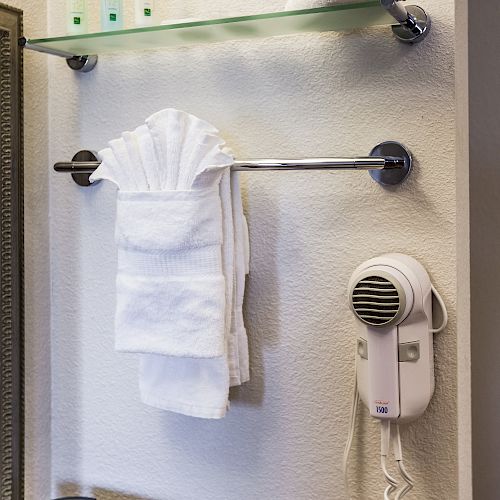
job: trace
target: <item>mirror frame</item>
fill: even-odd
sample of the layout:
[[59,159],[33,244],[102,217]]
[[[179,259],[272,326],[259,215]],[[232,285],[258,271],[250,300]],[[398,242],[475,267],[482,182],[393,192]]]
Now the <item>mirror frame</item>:
[[24,346],[23,253],[23,104],[22,51],[18,44],[18,40],[22,35],[22,11],[0,3],[0,292],[0,495],[2,499],[20,500],[24,497],[23,485],[24,481],[23,468],[24,440],[24,401],[23,392]]

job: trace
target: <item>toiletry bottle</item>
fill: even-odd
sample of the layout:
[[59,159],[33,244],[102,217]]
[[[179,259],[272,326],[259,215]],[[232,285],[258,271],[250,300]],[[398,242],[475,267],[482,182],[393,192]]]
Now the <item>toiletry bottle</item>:
[[84,34],[88,32],[88,15],[87,0],[66,0],[67,33],[71,35]]
[[103,31],[118,30],[123,29],[123,0],[101,0],[101,27]]
[[154,16],[155,18],[155,8],[153,0],[146,1],[140,0],[135,0],[135,22],[136,26],[140,27],[149,26],[153,26],[155,23]]

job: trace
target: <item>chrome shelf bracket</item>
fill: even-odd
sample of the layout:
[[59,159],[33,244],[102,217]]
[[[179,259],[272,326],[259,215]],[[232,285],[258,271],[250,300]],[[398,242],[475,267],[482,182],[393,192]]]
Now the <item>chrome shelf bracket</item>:
[[68,66],[73,70],[84,73],[92,71],[95,67],[98,61],[98,55],[75,55],[68,52],[43,47],[30,43],[29,39],[22,37],[19,40],[19,45],[25,49],[33,50],[39,52],[65,58]]
[[402,5],[401,0],[380,0],[382,6],[400,23],[392,26],[393,32],[397,39],[405,43],[411,44],[421,42],[428,34],[431,28],[431,19],[425,11],[420,7],[412,5],[406,7]]

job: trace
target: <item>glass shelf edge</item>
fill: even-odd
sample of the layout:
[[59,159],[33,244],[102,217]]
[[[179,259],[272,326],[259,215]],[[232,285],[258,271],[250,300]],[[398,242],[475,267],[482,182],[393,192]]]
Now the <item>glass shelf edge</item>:
[[96,54],[126,50],[149,49],[172,46],[187,45],[195,43],[208,43],[233,39],[260,38],[296,33],[326,31],[341,31],[379,25],[394,25],[394,20],[380,5],[379,0],[369,0],[363,2],[340,4],[326,7],[289,11],[283,11],[243,16],[192,21],[173,24],[113,31],[97,32],[80,35],[75,35],[33,39],[29,39],[30,45],[66,50],[73,41],[78,45],[88,42],[93,46],[99,40],[113,42],[120,39],[126,39],[137,38],[141,35],[149,34],[159,36],[163,33],[167,36],[190,31],[192,32],[227,27],[236,28],[240,26],[258,25],[259,22],[292,22],[296,20],[311,18],[319,19],[319,15],[332,15],[336,13],[343,15],[350,14],[346,11],[358,11],[364,14],[371,13],[371,22],[363,23],[353,23],[357,26],[339,29],[324,27],[319,22],[317,27],[312,26],[303,28],[279,30],[275,33],[268,33],[247,35],[234,33],[231,37],[224,35],[221,40],[196,40],[147,46],[139,43],[137,47],[129,46],[104,47],[102,53],[99,48],[88,51],[82,50],[69,52],[79,55],[92,53]]

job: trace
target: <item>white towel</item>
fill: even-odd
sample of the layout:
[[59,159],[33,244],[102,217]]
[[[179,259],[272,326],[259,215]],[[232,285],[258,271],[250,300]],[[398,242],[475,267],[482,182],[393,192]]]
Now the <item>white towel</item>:
[[234,159],[226,152],[216,129],[206,122],[181,111],[168,109],[155,114],[133,132],[125,132],[120,139],[111,141],[108,148],[99,153],[102,163],[90,178],[92,182],[102,179],[110,180],[118,186],[116,237],[118,252],[116,327],[116,350],[141,353],[140,386],[142,401],[156,407],[203,418],[221,418],[227,413],[229,385],[239,385],[249,379],[248,348],[242,312],[245,277],[248,267],[248,234],[242,208],[238,175],[229,171]]

